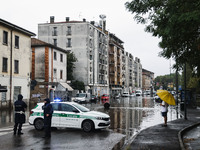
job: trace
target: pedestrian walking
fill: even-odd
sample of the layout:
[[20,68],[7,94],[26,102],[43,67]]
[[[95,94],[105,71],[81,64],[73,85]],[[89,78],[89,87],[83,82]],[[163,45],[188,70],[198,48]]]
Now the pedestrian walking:
[[14,134],[15,136],[17,132],[18,135],[24,134],[20,131],[22,131],[22,126],[26,119],[25,118],[25,109],[27,108],[27,104],[22,100],[23,98],[23,97],[20,93],[18,96],[18,100],[14,102],[15,116],[15,123],[13,131],[14,129]]
[[53,108],[51,104],[50,105],[50,100],[51,99],[47,98],[45,99],[44,100],[44,104],[43,108],[44,112],[44,131],[45,133],[44,138],[50,138],[51,136],[51,123],[53,111]]
[[163,116],[164,120],[164,125],[162,125],[166,127],[167,125],[167,120],[168,106],[169,106],[168,103],[167,103],[164,101],[162,101],[161,105],[160,103],[161,107],[161,115]]

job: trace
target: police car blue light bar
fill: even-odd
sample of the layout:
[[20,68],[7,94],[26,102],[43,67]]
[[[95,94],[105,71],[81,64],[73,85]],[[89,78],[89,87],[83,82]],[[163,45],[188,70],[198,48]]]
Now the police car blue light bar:
[[57,98],[53,100],[55,101],[53,102],[60,102],[62,100],[58,98]]

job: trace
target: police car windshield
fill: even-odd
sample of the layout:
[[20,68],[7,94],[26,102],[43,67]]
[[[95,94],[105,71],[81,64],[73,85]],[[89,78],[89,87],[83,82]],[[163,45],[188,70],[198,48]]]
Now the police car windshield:
[[80,110],[80,111],[84,112],[88,112],[91,111],[87,108],[81,105],[77,104],[71,104],[74,106]]

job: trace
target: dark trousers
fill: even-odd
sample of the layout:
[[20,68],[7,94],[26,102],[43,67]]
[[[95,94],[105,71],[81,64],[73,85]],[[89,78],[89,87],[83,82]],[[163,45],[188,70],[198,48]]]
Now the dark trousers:
[[51,122],[52,118],[50,115],[49,117],[45,117],[44,120],[44,125],[45,137],[50,137],[51,135]]
[[21,133],[22,127],[22,123],[15,123],[14,128],[14,132],[16,135],[17,128],[18,126],[18,133]]

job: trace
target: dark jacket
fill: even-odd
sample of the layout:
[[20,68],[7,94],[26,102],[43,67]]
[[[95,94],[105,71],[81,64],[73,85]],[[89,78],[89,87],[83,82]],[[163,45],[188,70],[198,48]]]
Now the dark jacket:
[[20,93],[18,96],[18,100],[17,101],[16,100],[14,104],[15,110],[15,123],[25,123],[25,114],[24,111],[25,113],[25,108],[27,108],[27,106],[25,102],[21,100],[23,99],[23,97]]
[[53,108],[52,105],[51,105],[49,100],[45,99],[47,101],[43,107],[44,113],[44,117],[46,117],[46,114],[49,114],[49,117],[52,117],[53,112]]

